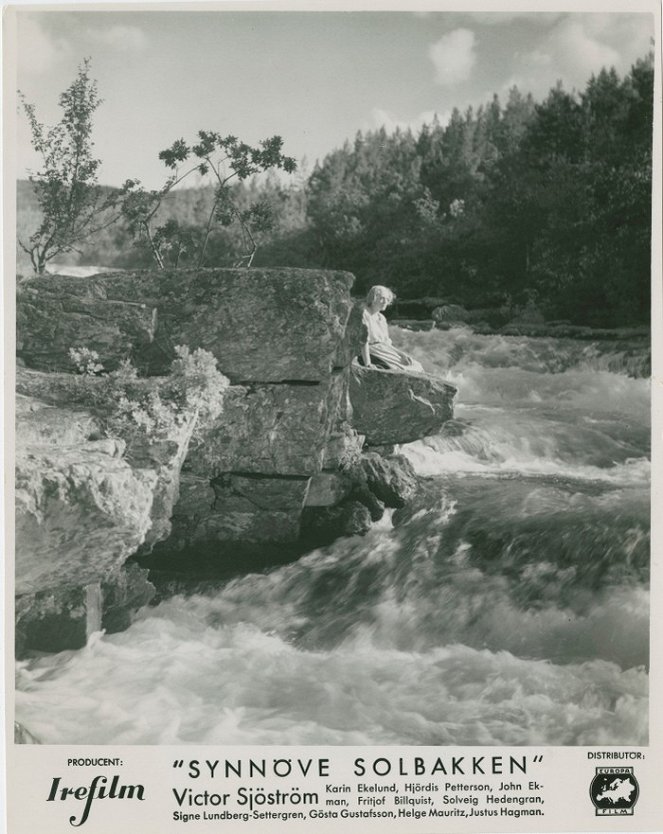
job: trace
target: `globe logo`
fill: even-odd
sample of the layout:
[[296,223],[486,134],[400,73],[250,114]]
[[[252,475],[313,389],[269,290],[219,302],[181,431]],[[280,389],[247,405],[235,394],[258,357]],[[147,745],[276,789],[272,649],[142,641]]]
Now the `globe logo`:
[[632,767],[598,767],[590,786],[590,796],[597,816],[620,815],[632,815],[639,795],[639,786]]

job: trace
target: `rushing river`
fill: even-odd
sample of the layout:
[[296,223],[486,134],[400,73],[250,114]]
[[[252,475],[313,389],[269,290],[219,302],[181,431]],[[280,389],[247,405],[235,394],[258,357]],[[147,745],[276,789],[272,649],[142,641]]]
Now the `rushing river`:
[[378,524],[367,536],[341,540],[290,565],[214,585],[192,595],[171,597],[140,612],[127,632],[94,636],[83,650],[30,658],[18,664],[17,720],[44,743],[401,744],[636,744],[648,741],[649,392],[647,347],[642,345],[474,335],[467,330],[410,332],[394,329],[395,342],[460,389],[455,418],[441,434],[401,448],[426,481],[415,504]]

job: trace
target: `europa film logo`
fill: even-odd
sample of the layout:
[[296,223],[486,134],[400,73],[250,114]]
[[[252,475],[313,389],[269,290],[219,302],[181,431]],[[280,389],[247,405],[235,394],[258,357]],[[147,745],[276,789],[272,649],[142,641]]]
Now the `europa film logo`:
[[595,807],[596,816],[625,815],[633,815],[635,805],[639,796],[639,785],[635,776],[633,767],[597,767],[595,775],[590,785],[590,798]]

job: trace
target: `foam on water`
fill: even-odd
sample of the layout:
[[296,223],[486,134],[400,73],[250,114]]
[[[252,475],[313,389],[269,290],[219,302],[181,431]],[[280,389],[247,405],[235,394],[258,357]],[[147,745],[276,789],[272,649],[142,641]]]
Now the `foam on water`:
[[644,379],[650,375],[650,356],[645,338],[622,341],[585,341],[547,337],[533,338],[522,336],[482,335],[473,333],[469,327],[459,327],[449,330],[411,331],[392,326],[391,332],[395,342],[401,347],[414,355],[430,369],[447,370],[455,366],[477,365],[489,368],[516,368],[540,374],[555,374],[572,369],[588,371],[607,371],[617,375]]
[[527,475],[557,476],[618,484],[646,484],[650,476],[650,461],[635,444],[603,435],[593,427],[580,424],[571,435],[559,422],[517,414],[459,407],[456,412],[460,420],[447,430],[455,433],[430,437],[401,447],[397,450],[409,459],[418,473],[423,476],[472,473],[485,475],[516,473]]
[[455,644],[414,653],[376,647],[364,632],[329,651],[307,651],[249,624],[206,626],[207,599],[173,599],[123,634],[96,640],[84,651],[23,665],[19,670],[18,717],[40,740],[49,743],[177,744],[181,743],[354,744],[525,744],[642,743],[646,738],[646,674],[637,668],[623,673],[616,665],[598,660],[562,667],[546,662],[518,658],[506,651],[492,652]]
[[[446,513],[423,511],[400,529],[346,541],[270,573],[235,579],[219,591],[168,600],[144,611],[127,632],[95,638],[84,651],[44,657],[19,664],[18,719],[44,742],[127,743],[249,743],[560,744],[644,742],[648,676],[638,662],[646,663],[647,592],[640,584],[611,584],[589,595],[583,579],[552,563],[524,566],[520,579],[546,588],[549,599],[520,601],[509,578],[470,561],[471,545],[460,543],[448,561],[436,560],[455,509],[448,505]],[[560,589],[567,581],[578,593],[563,605]]]
[[417,501],[366,535],[338,541],[287,566],[174,596],[140,612],[127,632],[94,636],[84,650],[30,658],[17,665],[17,718],[38,738],[47,743],[558,744],[639,744],[647,742],[649,511],[649,392],[646,353],[633,347],[518,337],[477,336],[462,328],[451,332],[413,333],[395,330],[395,341],[460,388],[455,418],[440,434],[400,449],[427,480]]
[[[649,419],[650,385],[648,379],[636,378],[607,369],[618,364],[624,352],[609,344],[610,353],[602,353],[597,345],[548,339],[475,335],[465,328],[448,331],[419,332],[395,331],[400,345],[412,351],[425,365],[454,383],[459,389],[454,421],[448,424],[440,435],[411,444],[401,449],[421,475],[431,476],[446,473],[520,474],[568,477],[622,483],[647,483],[649,478]],[[630,353],[627,364],[646,364],[647,351],[642,348],[638,354]]]

